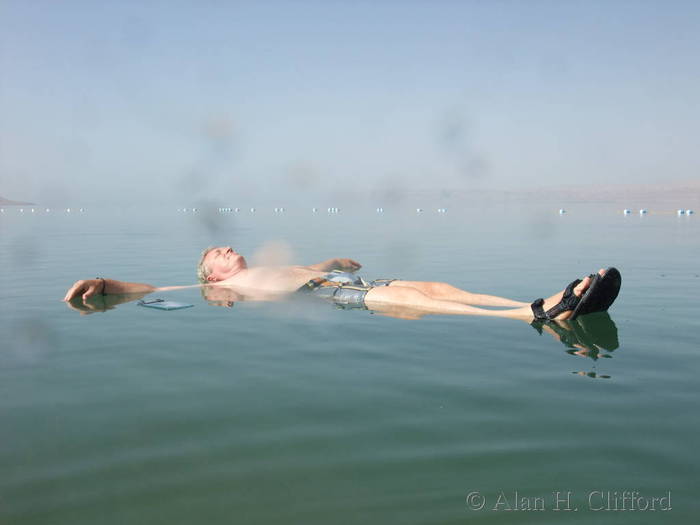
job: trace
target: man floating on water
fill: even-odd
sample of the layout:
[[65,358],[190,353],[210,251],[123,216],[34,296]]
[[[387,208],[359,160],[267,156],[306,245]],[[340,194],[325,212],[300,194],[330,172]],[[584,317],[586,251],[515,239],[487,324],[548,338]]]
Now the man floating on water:
[[[238,300],[273,300],[298,294],[321,297],[345,308],[359,308],[388,313],[397,309],[409,309],[422,314],[476,315],[511,318],[529,321],[571,320],[589,313],[607,311],[618,295],[621,285],[621,274],[616,268],[601,269],[596,273],[571,282],[565,289],[547,298],[528,303],[491,295],[472,293],[442,282],[407,281],[398,279],[380,279],[367,281],[354,273],[362,267],[358,262],[347,258],[335,258],[308,266],[265,266],[249,267],[244,257],[228,245],[205,249],[196,269],[203,288],[214,290],[218,287],[224,287],[234,293]],[[168,291],[185,287],[156,287],[149,284],[127,282],[111,279],[98,278],[78,281],[65,293],[64,301],[71,301],[81,297],[84,304],[94,295],[137,294],[141,296],[158,291]]]

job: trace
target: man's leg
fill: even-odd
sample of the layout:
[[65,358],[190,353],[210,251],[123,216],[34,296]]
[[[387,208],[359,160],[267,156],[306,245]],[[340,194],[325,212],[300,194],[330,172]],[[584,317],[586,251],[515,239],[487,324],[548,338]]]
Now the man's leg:
[[502,307],[521,307],[530,305],[528,303],[491,295],[477,294],[462,290],[446,283],[440,282],[406,281],[401,280],[392,281],[389,286],[404,287],[413,288],[434,299],[446,301],[451,301],[471,305],[491,306]]
[[[414,288],[406,286],[384,286],[372,288],[365,297],[365,303],[369,310],[382,311],[383,307],[403,306],[434,314],[473,315],[492,316],[526,320],[531,321],[534,317],[530,306],[501,310],[492,310],[480,308],[448,300],[435,299]],[[574,292],[579,297],[583,294],[590,284],[590,277],[585,277],[579,285],[575,287]],[[544,309],[549,309],[560,301],[563,295],[562,291],[545,300]],[[566,319],[571,316],[571,312],[563,312],[556,319]]]

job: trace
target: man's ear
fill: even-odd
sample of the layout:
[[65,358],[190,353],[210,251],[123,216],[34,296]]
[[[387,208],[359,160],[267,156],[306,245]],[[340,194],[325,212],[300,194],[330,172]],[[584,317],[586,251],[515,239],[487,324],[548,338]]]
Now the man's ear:
[[217,279],[211,275],[210,275],[208,276],[207,277],[207,281],[210,282],[216,282],[219,280]]

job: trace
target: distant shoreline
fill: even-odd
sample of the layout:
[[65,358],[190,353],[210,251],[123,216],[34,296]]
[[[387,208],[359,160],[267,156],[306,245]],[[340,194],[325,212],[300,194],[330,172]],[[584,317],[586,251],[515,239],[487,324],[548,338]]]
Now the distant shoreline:
[[15,201],[7,199],[3,197],[0,197],[0,205],[7,206],[32,206],[36,204],[29,202]]

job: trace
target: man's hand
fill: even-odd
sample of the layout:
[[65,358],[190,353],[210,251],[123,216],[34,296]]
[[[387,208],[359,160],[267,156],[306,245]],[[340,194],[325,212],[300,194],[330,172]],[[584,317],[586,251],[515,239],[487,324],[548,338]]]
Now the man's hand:
[[361,268],[361,264],[349,258],[334,258],[326,261],[309,266],[306,268],[319,271],[327,271],[340,270],[350,272],[354,272]]
[[87,299],[97,293],[102,291],[105,282],[101,279],[89,279],[87,280],[80,280],[74,283],[72,287],[67,292],[63,300],[67,302],[81,295],[83,300]]
[[347,258],[334,258],[335,267],[332,269],[337,269],[350,272],[354,272],[360,269],[362,265],[354,260]]

